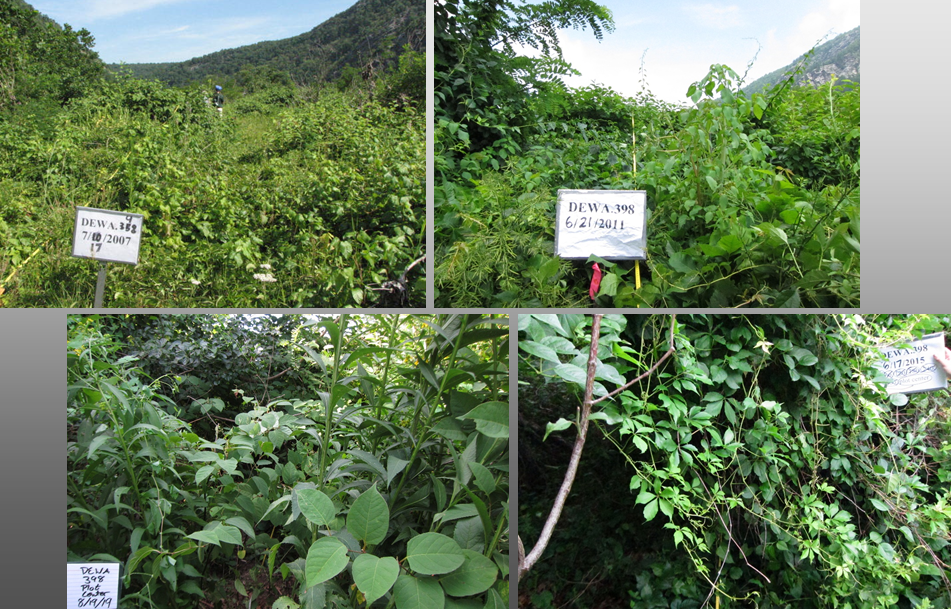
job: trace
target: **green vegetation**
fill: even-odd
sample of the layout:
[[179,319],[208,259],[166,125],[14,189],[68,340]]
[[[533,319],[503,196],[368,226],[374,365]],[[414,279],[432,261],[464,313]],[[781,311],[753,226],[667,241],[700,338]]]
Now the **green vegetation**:
[[[578,306],[657,307],[857,307],[860,301],[859,86],[838,80],[818,88],[783,87],[749,96],[741,90],[742,78],[727,66],[716,64],[686,92],[693,105],[675,107],[651,96],[642,70],[642,93],[631,99],[599,85],[570,90],[559,79],[573,70],[561,57],[555,27],[590,27],[598,38],[613,28],[609,11],[588,0],[530,5],[484,0],[450,0],[436,6],[435,151],[436,306],[574,307]],[[593,256],[585,263],[554,258],[554,208],[558,189],[644,189],[648,199],[648,260],[641,268],[643,287],[636,289],[634,262],[608,262]],[[594,261],[606,270],[596,301],[587,296]],[[542,53],[535,59],[514,54],[514,43],[535,47]]]
[[[10,70],[0,70],[0,90],[8,92],[0,104],[0,303],[9,307],[91,307],[98,264],[70,256],[76,205],[144,214],[144,226],[138,266],[110,264],[104,303],[108,307],[210,307],[425,306],[425,297],[424,256],[425,174],[423,56],[407,50],[396,68],[372,80],[341,87],[333,83],[298,88],[286,73],[267,66],[246,66],[225,86],[226,106],[221,117],[207,102],[214,80],[176,89],[123,74],[106,78],[91,48],[92,36],[46,23],[32,9],[5,9],[3,24],[12,23],[17,35],[0,33],[0,43],[12,50]],[[48,51],[54,43],[62,45],[62,53]]]
[[[918,394],[886,394],[878,347],[906,342],[932,332],[951,331],[951,316],[945,315],[678,315],[606,315],[601,319],[593,396],[597,400],[648,372],[642,380],[594,404],[580,468],[546,554],[519,582],[520,607],[725,608],[948,608],[951,604],[948,565],[951,561],[951,430],[948,389]],[[580,315],[519,315],[519,536],[529,551],[538,537],[568,463],[578,425],[594,319]],[[671,345],[677,350],[660,363]]]
[[182,62],[131,64],[109,67],[114,70],[129,68],[136,77],[157,80],[175,86],[184,86],[194,81],[212,77],[222,81],[233,77],[247,65],[264,66],[286,73],[298,84],[313,84],[337,80],[348,70],[354,70],[362,77],[370,78],[394,67],[404,47],[422,53],[425,49],[425,3],[420,0],[359,0],[349,8],[306,33],[282,40],[268,41],[220,51]]
[[330,607],[414,609],[484,607],[502,609],[508,594],[508,322],[504,316],[454,315],[430,316],[69,316],[67,322],[67,561],[122,562],[122,609],[191,607],[302,609]]

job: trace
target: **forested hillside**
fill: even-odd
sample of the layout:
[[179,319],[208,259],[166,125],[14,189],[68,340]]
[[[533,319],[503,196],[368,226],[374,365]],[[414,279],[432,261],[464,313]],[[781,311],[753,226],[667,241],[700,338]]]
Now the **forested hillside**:
[[[449,0],[436,5],[435,52],[435,282],[437,306],[487,307],[494,306],[553,307],[602,306],[631,307],[857,307],[860,302],[860,94],[859,85],[842,79],[815,86],[777,86],[764,93],[745,94],[739,73],[710,56],[710,69],[684,91],[684,104],[667,104],[651,95],[648,74],[641,72],[641,92],[630,98],[598,84],[572,89],[561,80],[573,70],[560,54],[558,28],[588,29],[598,38],[611,35],[613,23],[609,10],[589,0],[521,4],[480,0]],[[554,256],[557,190],[641,190],[647,193],[647,261],[608,261],[591,254],[587,260],[565,260]],[[536,50],[534,58],[517,52],[528,46]]]
[[0,146],[0,307],[93,306],[98,263],[71,256],[75,208],[83,206],[144,215],[138,265],[109,264],[104,306],[149,307],[422,306],[425,302],[424,225],[425,211],[425,56],[407,49],[393,68],[349,80],[298,87],[288,73],[266,65],[247,65],[231,81],[223,81],[226,104],[219,113],[210,103],[213,80],[176,88],[123,74],[108,75],[93,49],[93,34],[55,25],[25,5],[2,4],[0,12]]
[[425,51],[425,3],[419,0],[358,0],[352,7],[303,34],[282,40],[262,42],[232,49],[227,49],[182,62],[109,65],[110,70],[129,69],[136,77],[159,80],[171,85],[180,86],[211,77],[219,79],[237,76],[242,69],[249,65],[285,72],[298,84],[310,84],[336,80],[346,74],[367,77],[393,68],[405,48],[418,52]]

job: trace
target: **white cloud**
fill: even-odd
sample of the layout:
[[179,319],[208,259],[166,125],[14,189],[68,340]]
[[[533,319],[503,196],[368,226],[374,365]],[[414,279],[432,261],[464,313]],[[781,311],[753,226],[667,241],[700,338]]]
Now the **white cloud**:
[[726,29],[742,25],[744,24],[744,19],[739,7],[735,5],[724,6],[710,3],[704,4],[693,4],[685,5],[682,9],[694,22],[703,27],[719,29]]
[[[112,45],[118,48],[124,49],[123,61],[127,63],[166,61],[184,61],[221,50],[252,44],[265,39],[276,39],[287,36],[274,33],[272,17],[257,17],[216,19],[202,24],[198,27],[184,26],[164,30],[138,29],[129,31]],[[175,41],[171,51],[167,41]],[[158,39],[166,42],[160,45],[154,44]]]
[[215,0],[35,0],[31,3],[37,10],[49,16],[60,23],[81,23],[85,25],[98,21],[105,21],[131,14],[146,11],[160,6],[190,3],[197,5],[202,2],[211,2]]
[[181,38],[218,40],[222,38],[226,38],[252,30],[259,36],[267,24],[273,20],[269,17],[261,16],[255,17],[237,17],[213,20],[206,24],[199,30],[192,30]]
[[121,16],[126,14],[148,10],[161,5],[176,4],[186,2],[196,2],[196,0],[88,0],[82,3],[86,5],[83,11],[89,19],[107,19]]

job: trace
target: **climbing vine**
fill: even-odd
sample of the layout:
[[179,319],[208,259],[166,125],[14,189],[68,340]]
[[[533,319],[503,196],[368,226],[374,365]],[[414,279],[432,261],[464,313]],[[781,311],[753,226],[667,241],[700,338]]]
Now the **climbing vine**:
[[[644,377],[612,397],[602,397],[589,416],[625,466],[603,490],[604,498],[584,496],[584,502],[619,501],[635,518],[631,535],[651,543],[629,588],[631,607],[734,605],[825,607],[948,607],[951,584],[947,575],[951,518],[951,470],[947,390],[914,395],[886,394],[877,347],[951,327],[949,316],[747,316],[718,315],[638,316],[605,315],[597,341],[595,396],[604,396],[638,376]],[[520,376],[582,391],[576,368],[591,338],[591,318],[578,315],[520,316]],[[547,425],[546,443],[573,425],[565,417]],[[677,351],[651,375],[644,375],[672,346]],[[686,577],[695,583],[674,585]],[[666,328],[672,324],[672,345]]]

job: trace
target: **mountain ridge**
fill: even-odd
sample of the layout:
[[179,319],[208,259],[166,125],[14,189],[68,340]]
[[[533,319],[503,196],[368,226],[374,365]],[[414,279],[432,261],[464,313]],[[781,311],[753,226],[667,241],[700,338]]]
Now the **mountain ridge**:
[[234,76],[246,65],[266,66],[288,73],[295,82],[302,84],[336,80],[348,67],[373,74],[395,64],[404,47],[420,52],[425,51],[425,4],[419,0],[359,0],[350,7],[306,32],[292,37],[221,50],[180,62],[107,64],[110,70],[128,69],[135,77],[162,81],[173,86],[182,86],[211,77]]
[[[860,83],[860,25],[853,29],[814,47],[814,53],[806,62],[804,72],[795,78],[794,84],[809,84],[815,86],[827,83],[834,74],[837,79],[846,79]],[[762,91],[768,86],[778,84],[788,72],[792,71],[806,58],[805,53],[786,66],[761,77],[741,88],[748,94]]]

